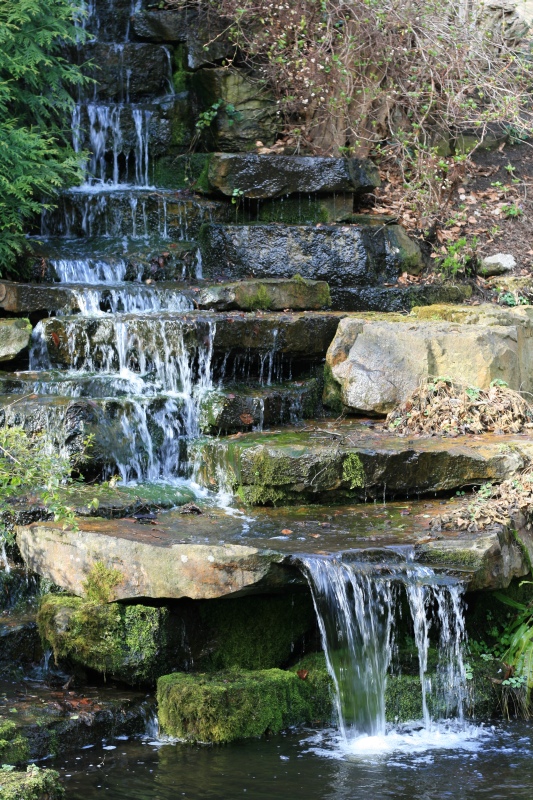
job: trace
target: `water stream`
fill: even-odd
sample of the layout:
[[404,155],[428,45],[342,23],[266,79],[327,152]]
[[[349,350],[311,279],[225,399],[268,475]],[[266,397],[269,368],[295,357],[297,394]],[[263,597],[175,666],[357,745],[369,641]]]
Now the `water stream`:
[[[454,717],[458,726],[462,725],[465,694],[465,671],[462,652],[465,641],[464,615],[462,601],[463,587],[459,581],[436,575],[433,570],[413,562],[414,549],[407,547],[392,549],[386,554],[382,553],[378,563],[363,561],[354,553],[346,553],[333,557],[307,556],[300,559],[310,585],[329,671],[334,683],[336,712],[342,739],[357,749],[361,737],[381,738],[387,734],[385,692],[393,651],[396,614],[401,604],[401,592],[406,596],[418,658],[422,695],[423,729],[430,736],[436,724],[428,709],[428,695],[434,694],[432,705],[442,711],[442,717]],[[433,686],[428,676],[429,629],[434,627],[438,635],[439,662]]]

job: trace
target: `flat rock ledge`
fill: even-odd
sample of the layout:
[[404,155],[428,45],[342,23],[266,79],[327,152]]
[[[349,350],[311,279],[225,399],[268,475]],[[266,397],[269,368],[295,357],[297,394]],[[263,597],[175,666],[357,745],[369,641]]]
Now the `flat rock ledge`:
[[429,529],[432,519],[458,501],[419,501],[411,504],[362,504],[341,508],[332,518],[330,506],[315,507],[312,516],[291,508],[263,509],[245,520],[212,509],[199,516],[171,512],[160,515],[157,526],[140,525],[131,520],[80,519],[78,531],[64,530],[59,523],[39,522],[17,528],[17,544],[28,568],[77,596],[84,596],[83,585],[96,560],[120,572],[123,578],[114,591],[114,600],[191,598],[199,600],[268,592],[306,583],[298,565],[302,556],[315,553],[325,555],[356,552],[361,561],[398,559],[398,545],[406,546],[417,562],[463,579],[469,590],[506,588],[513,578],[527,576],[533,551],[533,539],[524,518],[477,533],[450,530],[434,536]]

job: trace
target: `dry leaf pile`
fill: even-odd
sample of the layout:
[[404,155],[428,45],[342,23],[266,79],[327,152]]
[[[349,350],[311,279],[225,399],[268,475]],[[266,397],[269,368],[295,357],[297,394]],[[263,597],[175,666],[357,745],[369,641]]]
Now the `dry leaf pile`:
[[529,468],[522,475],[493,486],[487,484],[480,489],[471,502],[466,502],[458,508],[454,508],[453,512],[441,515],[431,521],[430,528],[433,534],[437,533],[443,530],[462,530],[472,532],[480,531],[497,524],[506,524],[515,514],[522,513],[529,517],[533,511],[533,469]]
[[442,378],[423,385],[413,393],[411,397],[389,414],[386,421],[386,426],[389,431],[402,435],[443,435],[456,436],[460,434],[480,434],[485,432],[506,433],[517,433],[527,428],[533,428],[533,408],[522,395],[504,385],[493,384],[486,390],[470,387],[461,386],[446,378]]

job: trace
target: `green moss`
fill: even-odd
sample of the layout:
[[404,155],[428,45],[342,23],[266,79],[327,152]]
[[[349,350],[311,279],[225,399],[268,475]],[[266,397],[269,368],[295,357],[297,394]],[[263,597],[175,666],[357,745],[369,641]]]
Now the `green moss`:
[[0,795],[3,800],[60,800],[64,795],[64,791],[59,782],[59,773],[49,769],[43,770],[34,765],[30,765],[25,773],[0,771]]
[[253,671],[233,671],[208,674],[195,674],[175,673],[159,678],[157,689],[158,713],[160,724],[164,732],[187,740],[220,743],[260,736],[268,731],[276,733],[290,726],[310,720],[310,708],[301,690],[302,681],[292,672],[272,669]]
[[272,505],[275,506],[289,500],[287,493],[280,489],[271,486],[259,485],[241,485],[237,488],[236,493],[241,500],[246,504],[252,506]]
[[26,762],[29,758],[29,744],[26,738],[18,733],[15,723],[9,720],[0,720],[0,764],[20,764]]
[[343,481],[349,484],[350,489],[359,488],[363,488],[365,485],[365,475],[362,463],[358,455],[353,453],[345,458],[343,462]]
[[310,721],[314,724],[329,724],[333,717],[333,682],[328,672],[325,658],[323,653],[313,653],[305,656],[289,670],[296,674],[300,673],[300,690],[308,705]]
[[198,664],[200,669],[222,670],[232,668],[239,668],[253,670],[284,666],[290,658],[294,648],[315,625],[315,613],[309,593],[302,592],[289,595],[259,595],[245,598],[209,601],[201,606],[201,619],[207,630],[207,636],[211,643],[212,652]]
[[267,311],[273,306],[273,300],[267,288],[264,284],[260,284],[255,294],[249,299],[249,310],[260,310]]
[[45,595],[41,600],[37,618],[39,630],[44,645],[52,648],[56,660],[68,658],[74,662],[103,673],[112,675],[134,685],[152,683],[165,668],[164,654],[167,635],[168,610],[140,605],[127,606],[116,603],[105,604],[63,595]]
[[476,570],[481,567],[483,559],[479,552],[474,549],[461,549],[457,547],[450,549],[435,547],[431,547],[426,550],[420,560],[433,565],[462,567],[467,569]]
[[[162,188],[177,189],[190,189],[202,193],[210,193],[210,188],[208,177],[209,164],[212,154],[204,153],[189,153],[187,154],[179,154],[175,156],[167,155],[157,159],[154,166],[154,183]],[[176,137],[182,129],[178,125]]]
[[123,580],[123,574],[117,570],[108,567],[102,562],[95,562],[83,584],[83,588],[87,599],[101,604],[108,603],[113,599],[115,593],[114,590]]
[[324,378],[323,401],[324,405],[332,410],[335,414],[341,414],[344,408],[341,397],[341,387],[334,377],[330,366],[326,363],[324,367]]

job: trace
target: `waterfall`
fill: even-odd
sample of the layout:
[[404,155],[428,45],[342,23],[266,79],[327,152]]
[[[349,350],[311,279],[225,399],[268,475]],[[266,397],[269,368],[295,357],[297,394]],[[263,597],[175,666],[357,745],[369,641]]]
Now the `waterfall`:
[[[406,594],[415,636],[422,690],[424,728],[429,730],[433,724],[426,699],[433,690],[448,717],[453,714],[461,720],[463,716],[465,673],[462,657],[462,649],[465,639],[462,600],[463,586],[449,579],[439,579],[431,569],[414,564],[410,559],[413,552],[392,553],[386,562],[370,563],[355,560],[356,553],[341,554],[334,557],[306,556],[300,559],[311,588],[328,669],[334,683],[336,712],[341,733],[346,742],[360,736],[382,736],[386,734],[385,691],[392,657],[396,615],[402,591]],[[435,687],[431,686],[427,675],[429,631],[433,625],[439,632],[439,662]]]

